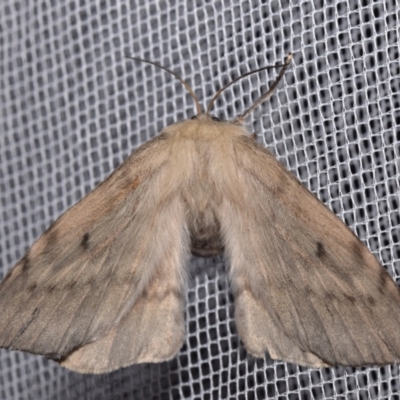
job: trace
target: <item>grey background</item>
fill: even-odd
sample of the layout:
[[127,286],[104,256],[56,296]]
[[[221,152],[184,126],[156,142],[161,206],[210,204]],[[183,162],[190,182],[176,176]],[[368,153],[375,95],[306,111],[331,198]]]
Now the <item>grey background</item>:
[[[290,50],[294,53],[293,62],[272,99],[254,112],[248,121],[249,128],[285,165],[362,239],[399,284],[400,279],[399,212],[399,127],[400,123],[399,34],[400,9],[397,1],[286,1],[185,1],[28,1],[1,0],[0,5],[0,85],[1,107],[0,132],[0,267],[1,278],[55,219],[100,182],[135,149],[169,124],[192,116],[195,112],[193,101],[176,79],[159,69],[125,59],[125,53],[157,61],[181,74],[193,87],[203,104],[224,84],[249,70],[281,62]],[[72,373],[41,357],[19,352],[0,350],[0,399],[252,399],[256,398],[309,399],[399,399],[399,366],[363,368],[309,369],[277,361],[257,359],[248,356],[236,333],[232,302],[223,257],[211,259],[193,258],[189,266],[192,278],[188,292],[186,343],[173,361],[157,365],[137,365],[109,374],[95,376]],[[242,112],[272,83],[277,71],[269,71],[244,79],[221,96],[214,110],[216,116],[230,120]]]

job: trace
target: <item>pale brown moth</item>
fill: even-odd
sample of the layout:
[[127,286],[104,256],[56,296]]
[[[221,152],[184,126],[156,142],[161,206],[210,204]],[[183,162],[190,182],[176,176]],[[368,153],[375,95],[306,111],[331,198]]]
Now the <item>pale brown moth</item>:
[[235,301],[235,318],[239,335],[249,353],[262,358],[268,352],[272,358],[312,367],[337,366],[358,366],[393,363],[400,358],[400,291],[387,272],[348,227],[297,181],[265,148],[254,141],[242,123],[251,112],[271,95],[291,60],[290,54],[272,88],[234,122],[218,121],[209,114],[219,90],[204,114],[195,95],[180,77],[196,102],[197,114],[194,118],[169,126],[158,136],[140,147],[106,180],[58,219],[40,238],[8,274],[0,285],[0,346],[45,355],[69,369],[83,373],[107,372],[136,363],[170,360],[179,350],[185,338],[184,315],[186,274],[185,268],[190,252],[206,257],[223,251],[230,265],[229,274]]

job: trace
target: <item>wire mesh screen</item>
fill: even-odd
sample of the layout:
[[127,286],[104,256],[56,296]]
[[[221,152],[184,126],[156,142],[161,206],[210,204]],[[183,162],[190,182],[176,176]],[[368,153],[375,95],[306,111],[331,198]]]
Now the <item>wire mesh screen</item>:
[[[126,59],[127,54],[157,61],[185,77],[204,104],[223,85],[251,69],[282,62],[289,51],[295,53],[292,63],[272,99],[254,112],[247,125],[290,171],[351,228],[371,250],[398,283],[400,279],[399,184],[400,126],[399,31],[399,6],[397,1],[350,0],[346,1],[233,1],[156,1],[54,1],[2,0],[0,4],[0,71],[1,93],[0,178],[0,265],[2,277],[55,219],[97,185],[137,147],[156,135],[167,125],[195,115],[193,100],[176,79],[162,70]],[[181,350],[171,362],[136,365],[108,374],[82,375],[69,371],[43,357],[15,351],[0,350],[0,399],[273,399],[356,399],[399,398],[400,383],[398,366],[312,369],[269,359],[256,359],[248,355],[238,337],[233,317],[233,301],[226,272],[228,267],[222,256],[205,259],[193,257],[188,266],[191,278],[187,294],[186,322],[187,338]],[[233,119],[246,109],[273,81],[278,72],[271,70],[243,79],[220,96],[213,114],[222,119]]]

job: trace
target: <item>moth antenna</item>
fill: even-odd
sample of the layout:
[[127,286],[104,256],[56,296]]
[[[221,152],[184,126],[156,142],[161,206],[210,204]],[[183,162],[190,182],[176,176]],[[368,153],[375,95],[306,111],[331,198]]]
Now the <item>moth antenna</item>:
[[256,101],[253,104],[250,108],[245,111],[242,115],[237,118],[235,122],[240,125],[254,110],[256,108],[271,97],[277,86],[281,80],[293,57],[293,53],[289,53],[286,58],[278,77],[276,79],[269,90],[264,94]]
[[281,65],[267,66],[263,67],[249,72],[241,75],[217,91],[217,92],[210,101],[206,113],[208,116],[216,100],[220,95],[222,92],[235,83],[241,79],[246,77],[250,75],[264,70],[269,69],[284,67],[286,65],[284,64],[279,64]]
[[166,71],[176,77],[184,86],[188,91],[192,97],[195,102],[197,110],[197,114],[202,114],[202,111],[203,112],[197,97],[192,89],[187,82],[176,73],[169,69],[155,62],[140,58],[127,55],[125,55],[125,58],[128,58],[137,61],[150,64],[155,66],[161,69]]

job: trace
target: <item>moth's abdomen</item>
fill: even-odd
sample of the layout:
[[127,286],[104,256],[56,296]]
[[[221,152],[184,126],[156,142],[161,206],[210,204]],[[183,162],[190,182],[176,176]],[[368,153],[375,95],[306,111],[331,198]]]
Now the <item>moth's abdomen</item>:
[[220,233],[221,229],[218,212],[221,202],[221,197],[217,192],[208,173],[203,170],[201,174],[203,179],[193,179],[185,188],[182,192],[183,200],[186,207],[186,222],[190,235],[192,254],[203,257],[209,257],[223,252],[223,246]]
[[203,257],[209,257],[221,253],[223,249],[220,232],[220,222],[218,219],[216,211],[218,206],[218,199],[213,197],[203,188],[199,185],[195,185],[184,194],[184,201],[187,206],[187,226],[190,233],[191,245],[191,250],[192,254]]
[[191,251],[193,255],[204,257],[208,257],[219,254],[223,251],[223,246],[220,233],[220,223],[214,214],[211,219],[206,215],[208,210],[204,210],[205,212],[194,214],[189,218],[188,223],[191,241]]

